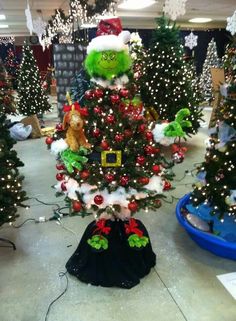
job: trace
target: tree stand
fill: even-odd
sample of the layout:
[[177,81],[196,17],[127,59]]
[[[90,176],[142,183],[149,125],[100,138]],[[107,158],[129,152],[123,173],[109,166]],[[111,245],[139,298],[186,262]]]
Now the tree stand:
[[66,264],[66,268],[69,273],[77,277],[80,281],[98,286],[111,287],[119,287],[129,289],[133,287],[139,283],[141,278],[148,274],[151,268],[155,266],[156,260],[156,256],[152,250],[151,244],[149,239],[147,230],[140,220],[131,219],[125,222],[120,220],[110,221],[112,220],[104,220],[94,221],[88,225],[83,235],[78,247]]

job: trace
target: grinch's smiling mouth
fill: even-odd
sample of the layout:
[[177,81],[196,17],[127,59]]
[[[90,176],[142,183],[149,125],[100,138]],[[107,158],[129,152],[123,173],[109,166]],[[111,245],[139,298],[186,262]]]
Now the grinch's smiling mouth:
[[113,70],[117,68],[117,63],[116,63],[112,65],[108,65],[107,63],[103,63],[103,61],[100,61],[99,63],[100,67],[106,70]]

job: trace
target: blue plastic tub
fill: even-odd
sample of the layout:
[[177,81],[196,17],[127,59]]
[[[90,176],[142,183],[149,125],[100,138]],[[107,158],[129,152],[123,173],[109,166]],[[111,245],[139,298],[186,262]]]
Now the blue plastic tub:
[[[185,229],[193,240],[202,248],[211,252],[219,256],[229,259],[236,260],[236,243],[232,243],[225,240],[212,234],[200,231],[201,230],[196,229],[188,223],[188,222],[184,217],[181,212],[181,208],[187,204],[189,200],[190,194],[186,194],[185,196],[178,201],[176,208],[176,215],[179,222]],[[236,228],[236,222],[235,224],[235,230]]]

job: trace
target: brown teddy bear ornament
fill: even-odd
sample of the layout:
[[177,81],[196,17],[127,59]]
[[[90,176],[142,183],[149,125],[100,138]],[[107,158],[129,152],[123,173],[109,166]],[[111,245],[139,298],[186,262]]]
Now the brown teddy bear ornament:
[[92,146],[89,144],[84,132],[84,123],[83,116],[86,116],[88,113],[87,109],[83,108],[81,108],[79,104],[77,102],[73,103],[72,102],[70,98],[69,94],[67,94],[67,99],[69,103],[69,105],[65,105],[63,109],[66,113],[64,116],[63,123],[63,129],[66,130],[66,142],[69,146],[70,149],[75,152],[79,150],[80,146],[88,149]]

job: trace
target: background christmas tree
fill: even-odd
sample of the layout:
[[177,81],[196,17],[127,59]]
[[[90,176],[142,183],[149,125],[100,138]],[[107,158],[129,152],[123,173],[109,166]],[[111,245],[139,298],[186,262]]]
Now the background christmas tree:
[[231,42],[227,45],[224,57],[222,58],[225,71],[226,82],[228,85],[228,86],[227,90],[229,94],[233,94],[232,93],[236,95],[236,36],[234,36],[233,38],[232,36]]
[[131,33],[130,45],[129,47],[132,60],[134,76],[135,80],[137,85],[139,85],[139,80],[142,76],[143,72],[144,62],[146,55],[146,50],[143,45],[142,42],[142,40],[138,33],[139,32],[135,32]]
[[191,80],[191,75],[183,58],[184,53],[178,28],[174,25],[164,16],[156,19],[157,23],[157,28],[154,32],[152,42],[145,61],[143,81],[142,80],[141,93],[142,99],[147,108],[154,107],[158,115],[160,120],[165,120],[172,121],[174,118],[176,113],[182,108],[189,108],[191,112],[189,119],[192,123],[192,127],[187,130],[188,133],[195,133],[199,126],[199,121],[202,115],[201,111],[198,106],[195,93],[193,90]]
[[1,135],[0,140],[0,198],[0,226],[5,223],[15,221],[16,217],[18,217],[17,212],[17,206],[26,207],[22,204],[26,199],[26,193],[22,189],[22,183],[23,177],[21,177],[17,168],[24,165],[19,159],[16,152],[12,148],[15,142],[10,136],[10,133],[7,127],[6,122],[6,115],[0,112],[0,131]]
[[16,110],[15,108],[15,104],[13,94],[12,86],[11,81],[7,75],[3,64],[1,60],[0,61],[0,113],[14,114]]
[[225,213],[236,216],[236,134],[236,100],[227,99],[218,111],[217,115],[218,121],[215,128],[212,128],[208,146],[204,161],[200,167],[197,177],[199,181],[195,185],[194,190],[191,196],[191,201],[195,207],[196,206],[204,202],[208,203],[212,208],[212,213],[219,215],[219,219],[223,217]]
[[18,107],[19,113],[23,114],[28,116],[36,114],[41,114],[45,112],[50,110],[51,106],[50,106],[48,97],[47,97],[43,88],[41,82],[39,71],[32,51],[29,46],[25,44],[23,47],[23,56],[22,61],[20,67],[18,79]]
[[199,85],[202,92],[204,96],[204,99],[209,100],[213,99],[212,90],[212,83],[211,68],[213,67],[217,68],[220,67],[220,60],[218,57],[216,44],[213,38],[209,43],[207,50],[206,58],[203,67],[202,73],[200,79]]
[[18,60],[13,50],[10,48],[7,53],[7,57],[5,58],[4,63],[6,69],[8,73],[12,78],[12,81],[14,89],[18,88],[17,87],[17,78],[20,65]]

